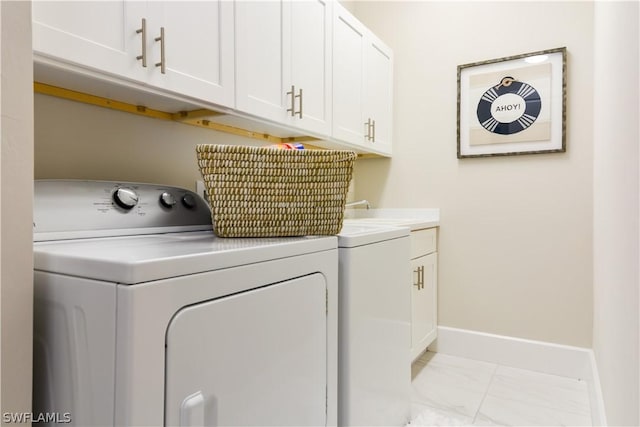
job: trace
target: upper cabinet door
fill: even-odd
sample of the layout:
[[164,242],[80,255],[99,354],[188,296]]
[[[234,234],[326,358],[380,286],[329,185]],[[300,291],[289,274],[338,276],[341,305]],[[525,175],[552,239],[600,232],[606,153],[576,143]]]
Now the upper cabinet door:
[[289,22],[290,10],[289,4],[281,1],[237,1],[235,5],[236,108],[241,111],[282,123],[286,120],[288,82],[290,81],[289,68],[283,65],[290,61],[290,47],[285,40],[290,40],[283,22]]
[[262,1],[254,2],[242,1],[236,2],[236,106],[239,110],[307,131],[324,135],[330,134],[331,111],[331,2],[322,0],[304,0],[300,1]]
[[393,62],[392,51],[371,34],[366,41],[365,50],[364,85],[365,89],[364,116],[365,120],[369,125],[369,134],[364,143],[371,148],[391,155],[392,125],[392,111],[393,97],[392,88],[393,74]]
[[332,135],[335,139],[353,144],[368,151],[384,155],[391,155],[393,57],[390,49],[376,37],[343,7],[336,3],[333,24],[333,120]]
[[234,101],[233,3],[228,1],[195,1],[191,2],[161,1],[110,1],[74,1],[66,2],[36,1],[33,5],[33,37],[34,51],[41,56],[46,56],[129,80],[168,90],[178,95],[187,96],[232,108]]
[[150,18],[149,33],[149,53],[151,58],[149,83],[154,86],[161,87],[176,93],[193,97],[229,107],[234,106],[234,44],[233,21],[233,2],[223,0],[209,1],[175,1],[149,2],[147,14]]
[[283,24],[290,26],[290,30],[285,30],[284,34],[290,34],[290,43],[291,49],[290,61],[291,77],[290,84],[294,89],[294,103],[288,107],[295,111],[289,113],[291,124],[309,131],[327,135],[331,133],[331,42],[332,1],[324,0],[291,1],[290,21]]
[[366,28],[345,9],[340,4],[334,4],[333,33],[333,117],[332,136],[337,139],[354,144],[363,145],[365,133],[365,127],[363,119],[363,79],[365,34]]
[[111,1],[90,2],[72,1],[63,2],[53,1],[34,1],[32,7],[33,29],[33,49],[36,54],[52,58],[102,72],[138,81],[144,80],[146,73],[141,61],[135,58],[142,54],[143,45],[142,28],[142,21],[146,7],[145,2]]

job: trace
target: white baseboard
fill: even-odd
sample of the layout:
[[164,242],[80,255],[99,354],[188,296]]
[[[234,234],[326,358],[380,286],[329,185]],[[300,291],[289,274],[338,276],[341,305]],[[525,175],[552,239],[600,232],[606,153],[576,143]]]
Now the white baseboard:
[[506,366],[583,380],[587,382],[591,405],[593,425],[606,426],[606,420],[597,367],[592,349],[557,344],[454,328],[439,325],[437,338],[428,350],[450,355],[494,363]]
[[591,378],[588,382],[588,389],[591,406],[592,424],[595,426],[607,426],[606,414],[600,380],[594,353],[590,349],[590,362],[592,369],[592,373]]
[[507,366],[579,379],[591,379],[592,374],[590,353],[590,349],[569,346],[473,331],[439,326],[437,341],[429,348],[435,351],[447,354],[495,363]]

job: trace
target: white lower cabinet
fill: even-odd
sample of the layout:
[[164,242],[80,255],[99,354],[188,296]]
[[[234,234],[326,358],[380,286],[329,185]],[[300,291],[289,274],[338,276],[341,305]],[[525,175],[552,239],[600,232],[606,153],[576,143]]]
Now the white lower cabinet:
[[412,268],[411,319],[411,334],[412,338],[411,353],[412,360],[419,356],[437,337],[437,228],[430,228],[411,232],[411,264]]

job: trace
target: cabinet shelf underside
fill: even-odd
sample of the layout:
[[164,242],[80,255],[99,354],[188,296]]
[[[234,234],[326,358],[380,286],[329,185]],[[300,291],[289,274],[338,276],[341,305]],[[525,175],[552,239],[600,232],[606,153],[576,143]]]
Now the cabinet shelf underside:
[[[63,88],[34,81],[34,92],[69,100],[151,118],[177,122],[250,138],[269,143],[302,142],[316,141],[318,138],[308,137],[279,137],[264,133],[256,132],[211,121],[210,118],[225,114],[205,109],[198,109],[189,111],[167,112],[154,109],[139,105],[135,105],[120,101]],[[308,148],[317,148],[312,146]]]

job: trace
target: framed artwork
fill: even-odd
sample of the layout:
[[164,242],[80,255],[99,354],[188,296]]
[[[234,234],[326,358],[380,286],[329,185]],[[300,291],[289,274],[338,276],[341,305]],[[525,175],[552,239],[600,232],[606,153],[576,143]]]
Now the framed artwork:
[[566,152],[566,47],[553,49],[462,65],[457,67],[457,158],[463,158]]

